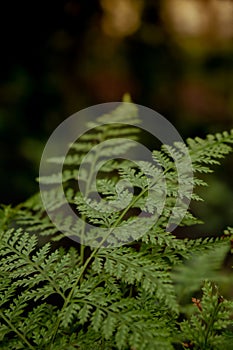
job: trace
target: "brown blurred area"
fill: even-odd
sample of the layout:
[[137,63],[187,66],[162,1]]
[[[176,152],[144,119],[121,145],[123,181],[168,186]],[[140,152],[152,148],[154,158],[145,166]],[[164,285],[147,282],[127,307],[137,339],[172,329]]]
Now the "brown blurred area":
[[[34,179],[38,173],[39,161],[44,144],[56,126],[70,115],[81,109],[94,104],[120,100],[125,92],[129,92],[134,102],[154,109],[171,121],[183,137],[203,136],[207,133],[233,128],[233,1],[229,0],[90,0],[42,1],[2,2],[0,6],[1,39],[0,116],[0,164],[1,168],[0,183],[0,202],[13,203],[23,200],[38,189]],[[206,193],[206,197],[210,197],[210,211],[206,215],[213,215],[222,210],[221,216],[218,220],[217,227],[222,227],[229,218],[233,221],[232,198],[232,157],[224,162],[224,170],[218,169],[213,185],[215,189],[215,201],[210,193]]]

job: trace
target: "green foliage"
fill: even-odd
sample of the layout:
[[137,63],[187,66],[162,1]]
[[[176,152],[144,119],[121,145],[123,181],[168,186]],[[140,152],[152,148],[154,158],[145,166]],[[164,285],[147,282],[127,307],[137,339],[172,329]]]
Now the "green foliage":
[[[185,168],[184,145],[177,143],[172,146],[163,145],[160,151],[152,151],[151,163],[140,160],[136,162],[120,159],[121,154],[134,151],[135,141],[139,136],[138,129],[125,124],[135,124],[138,120],[136,106],[130,103],[121,105],[112,113],[101,117],[91,124],[92,130],[71,146],[71,150],[66,159],[56,158],[48,160],[54,164],[64,163],[63,186],[67,200],[81,220],[73,222],[71,217],[59,214],[58,209],[63,207],[64,201],[58,182],[59,174],[39,179],[46,185],[54,184],[44,195],[50,210],[57,214],[56,220],[59,224],[59,229],[49,220],[38,194],[14,208],[2,206],[0,210],[0,277],[0,344],[1,349],[43,349],[47,350],[66,349],[141,349],[179,349],[183,346],[192,346],[196,349],[227,349],[232,338],[232,303],[223,300],[210,282],[206,282],[203,288],[203,295],[198,314],[182,305],[182,296],[197,292],[202,281],[207,278],[214,280],[216,272],[230,247],[233,232],[229,228],[223,237],[191,239],[187,238],[179,239],[166,229],[174,205],[179,195],[179,181],[173,155]],[[207,184],[195,174],[212,172],[210,168],[231,151],[230,145],[233,141],[233,132],[226,132],[204,139],[196,138],[187,142],[195,176],[193,182],[195,187]],[[180,225],[186,227],[200,222],[188,209]],[[80,237],[80,243],[64,239],[63,230],[72,238]],[[187,191],[184,195],[198,201],[200,197]],[[77,176],[83,184],[84,194],[76,184]],[[199,276],[194,265],[204,268],[204,274]],[[94,183],[102,201],[92,197],[95,190]],[[129,240],[123,247],[119,245],[119,237]],[[182,182],[184,187],[190,183],[190,178],[183,177]],[[164,197],[164,183],[166,183],[165,205],[161,204]],[[94,182],[96,171],[99,175]],[[146,214],[139,217],[138,212]],[[128,186],[130,181],[133,191]]]
[[216,286],[207,281],[206,281],[202,289],[203,293],[202,299],[192,298],[193,303],[198,311],[192,314],[190,320],[184,321],[180,324],[182,333],[182,337],[186,337],[189,341],[183,344],[185,348],[190,348],[198,350],[204,349],[208,350],[217,349],[228,349],[232,348],[233,335],[228,331],[230,326],[232,332],[232,319],[229,318],[233,311],[233,302],[227,301],[220,295]]

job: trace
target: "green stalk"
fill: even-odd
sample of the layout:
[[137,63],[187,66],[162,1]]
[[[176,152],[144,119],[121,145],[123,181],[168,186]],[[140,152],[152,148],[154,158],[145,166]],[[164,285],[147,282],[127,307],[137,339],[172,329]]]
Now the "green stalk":
[[0,314],[3,320],[7,323],[14,333],[16,333],[18,336],[27,347],[32,350],[36,350],[36,348],[30,344],[30,343],[24,335],[25,334],[22,334],[19,330],[18,331],[15,327],[7,317],[5,317],[5,316],[0,310]]
[[213,328],[214,323],[219,310],[220,304],[217,304],[217,305],[214,310],[213,314],[210,321],[207,326],[206,331],[204,342],[203,349],[206,349],[206,347],[208,343],[208,338],[210,333]]

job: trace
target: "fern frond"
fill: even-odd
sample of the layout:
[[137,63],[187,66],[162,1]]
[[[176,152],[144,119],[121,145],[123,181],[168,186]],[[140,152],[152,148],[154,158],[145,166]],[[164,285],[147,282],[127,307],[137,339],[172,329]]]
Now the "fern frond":
[[[194,139],[187,139],[187,143],[190,149],[190,154],[192,161],[194,171],[203,172],[210,172],[209,164],[210,165],[220,164],[219,159],[223,158],[232,151],[232,147],[230,146],[233,142],[233,129],[229,132],[224,131],[222,134],[218,133],[215,135],[207,135],[206,139],[202,139],[198,137]],[[205,164],[202,166],[199,164]]]
[[[188,139],[187,143],[193,170],[187,160],[187,146],[178,142],[173,145],[165,145],[151,153],[151,159],[146,161],[142,159],[127,160],[125,154],[133,154],[139,134],[139,129],[131,125],[140,125],[136,106],[131,103],[119,104],[115,110],[100,117],[88,124],[90,130],[72,144],[66,157],[54,157],[47,160],[55,166],[64,164],[62,174],[56,173],[39,178],[44,188],[43,199],[46,203],[46,211],[38,194],[16,208],[0,206],[0,349],[41,349],[48,350],[73,349],[172,350],[177,349],[177,343],[190,344],[196,349],[222,350],[221,343],[228,348],[232,337],[232,302],[223,301],[213,285],[207,281],[203,288],[203,297],[199,304],[195,298],[195,311],[190,317],[190,308],[182,304],[182,298],[199,290],[201,279],[217,277],[220,266],[232,243],[233,230],[229,227],[222,238],[179,239],[166,228],[171,220],[187,227],[201,222],[187,208],[186,203],[192,200],[201,201],[200,196],[189,189],[207,185],[203,179],[198,178],[198,174],[212,172],[211,167],[231,151],[233,132],[209,135],[204,139]],[[67,201],[78,220],[61,211]],[[64,247],[64,233],[75,241]],[[56,221],[56,227],[45,211]],[[45,241],[56,240],[56,245]]]
[[222,350],[225,339],[225,334],[228,327],[233,325],[229,312],[233,312],[233,303],[224,300],[224,299],[219,293],[216,286],[207,281],[206,281],[202,289],[203,295],[201,300],[195,298],[191,298],[194,304],[193,308],[196,308],[197,312],[191,316],[190,320],[184,321],[181,324],[182,336],[184,340],[188,339],[195,349],[211,349]]

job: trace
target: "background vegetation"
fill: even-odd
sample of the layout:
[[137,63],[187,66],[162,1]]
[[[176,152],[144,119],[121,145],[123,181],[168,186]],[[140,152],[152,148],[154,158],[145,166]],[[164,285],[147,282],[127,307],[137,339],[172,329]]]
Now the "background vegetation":
[[[45,142],[56,126],[74,112],[94,104],[120,100],[125,91],[130,92],[135,102],[155,109],[172,122],[184,138],[232,128],[233,94],[233,26],[232,22],[233,4],[230,0],[164,0],[158,1],[146,0],[70,0],[54,1],[46,1],[2,2],[0,11],[1,35],[1,69],[0,96],[1,101],[0,114],[0,169],[0,203],[18,203],[37,191],[37,185],[33,179],[37,176],[40,158]],[[217,234],[228,224],[233,224],[232,206],[233,198],[232,178],[233,170],[231,156],[211,179],[210,190],[205,189],[203,195],[207,200],[207,204],[192,208],[208,223],[200,230]]]

